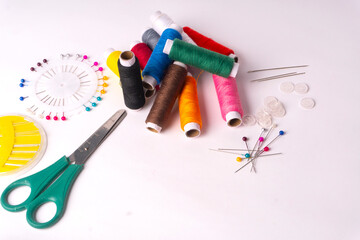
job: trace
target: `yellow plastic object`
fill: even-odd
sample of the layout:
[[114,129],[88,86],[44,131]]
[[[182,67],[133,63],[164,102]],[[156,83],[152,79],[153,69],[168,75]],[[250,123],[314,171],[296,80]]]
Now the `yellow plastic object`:
[[0,116],[0,176],[12,174],[31,169],[42,157],[45,151],[47,143],[46,135],[41,126],[37,124],[34,120],[28,117],[19,115],[14,115],[10,116]]
[[107,58],[106,63],[110,70],[119,77],[120,77],[119,74],[118,66],[118,62],[121,52],[122,51],[112,51]]

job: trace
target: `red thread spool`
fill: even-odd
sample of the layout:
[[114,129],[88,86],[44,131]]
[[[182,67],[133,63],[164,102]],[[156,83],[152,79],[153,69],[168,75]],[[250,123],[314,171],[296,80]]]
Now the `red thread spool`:
[[152,53],[152,51],[145,43],[137,42],[133,42],[135,43],[131,46],[131,50],[139,60],[140,68],[143,70],[145,67]]
[[231,49],[224,46],[210,38],[207,37],[194,30],[189,27],[183,27],[184,32],[199,46],[218,53],[229,56],[229,55],[234,54],[234,51]]

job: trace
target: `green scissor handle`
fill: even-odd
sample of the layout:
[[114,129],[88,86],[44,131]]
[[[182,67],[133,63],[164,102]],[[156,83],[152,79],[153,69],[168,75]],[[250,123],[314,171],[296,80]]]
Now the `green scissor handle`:
[[[69,165],[68,159],[64,156],[56,162],[48,167],[39,172],[24,178],[18,180],[10,184],[3,192],[1,196],[1,203],[4,208],[5,209],[12,212],[23,211],[30,203],[32,201],[49,185],[50,185],[53,180]],[[8,196],[10,192],[17,188],[23,186],[27,186],[31,188],[31,192],[27,199],[23,202],[17,205],[13,205],[9,204],[8,200]]]
[[[27,207],[26,219],[31,226],[37,228],[46,228],[51,226],[58,222],[63,215],[65,208],[69,192],[74,181],[83,168],[83,165],[72,164],[67,168],[65,170],[61,176],[51,185],[42,193],[30,203]],[[41,223],[36,220],[36,212],[38,208],[46,202],[54,202],[57,208],[56,212],[53,218],[47,222]]]
[[[75,164],[69,165],[69,160],[64,156],[56,162],[48,167],[37,173],[14,182],[5,189],[1,197],[1,203],[4,208],[9,211],[19,211],[27,209],[26,217],[29,224],[36,228],[45,228],[54,225],[62,216],[64,212],[68,193],[74,181],[83,168],[83,165],[77,165]],[[55,215],[52,219],[47,222],[43,223],[36,221],[36,212],[39,207],[46,202],[55,202],[57,209]],[[10,205],[7,199],[10,192],[19,186],[28,186],[31,188],[31,192],[28,198],[24,202],[17,205]],[[57,180],[56,178],[61,174],[61,175]],[[48,188],[44,191],[47,186]]]

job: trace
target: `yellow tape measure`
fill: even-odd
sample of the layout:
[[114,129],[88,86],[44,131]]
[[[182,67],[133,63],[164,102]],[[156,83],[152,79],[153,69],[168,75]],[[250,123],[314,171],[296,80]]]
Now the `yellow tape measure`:
[[18,173],[29,169],[36,165],[43,155],[47,145],[46,135],[42,127],[29,117],[18,115],[11,115],[7,116],[0,116],[0,176]]

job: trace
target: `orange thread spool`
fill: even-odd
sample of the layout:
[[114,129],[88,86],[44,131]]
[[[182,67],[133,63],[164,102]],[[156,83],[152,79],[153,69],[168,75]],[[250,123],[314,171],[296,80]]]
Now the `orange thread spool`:
[[198,99],[197,88],[197,84],[195,79],[189,72],[185,81],[184,86],[178,100],[179,106],[179,110],[181,127],[187,137],[195,137],[199,136],[201,131],[202,125],[200,110]]

